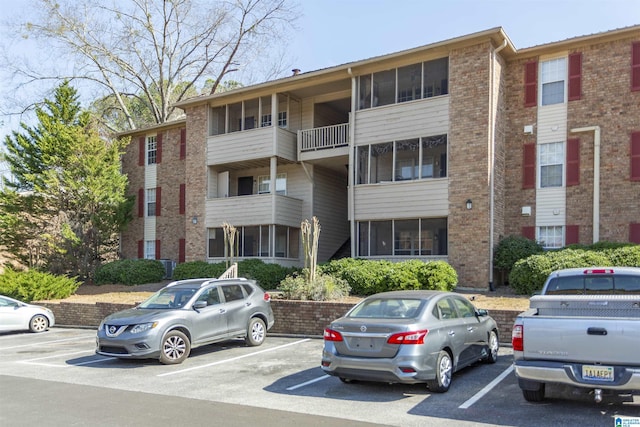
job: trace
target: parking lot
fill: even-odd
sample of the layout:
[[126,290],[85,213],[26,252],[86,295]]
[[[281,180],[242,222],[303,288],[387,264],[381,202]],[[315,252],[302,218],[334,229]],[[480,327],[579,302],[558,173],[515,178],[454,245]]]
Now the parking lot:
[[[455,373],[449,393],[433,394],[423,385],[409,385],[370,383],[342,383],[338,378],[326,376],[319,367],[322,344],[321,339],[269,336],[261,347],[246,347],[242,341],[211,345],[195,349],[183,364],[167,366],[152,360],[119,360],[94,354],[96,330],[54,328],[43,334],[17,333],[0,334],[0,377],[9,378],[14,390],[35,380],[71,385],[97,387],[111,392],[155,394],[158,401],[194,399],[200,402],[214,402],[236,408],[276,410],[299,415],[332,417],[346,421],[325,421],[316,425],[344,425],[347,421],[397,426],[438,426],[445,425],[468,426],[614,426],[614,417],[640,417],[640,395],[606,396],[601,404],[594,403],[592,397],[569,389],[548,388],[548,400],[541,404],[528,403],[523,398],[511,369],[512,358],[510,348],[501,349],[498,363],[491,365],[483,364]],[[15,408],[8,382],[0,379],[0,408]],[[9,422],[7,411],[0,411],[0,422],[6,426]],[[70,398],[66,412],[80,410]],[[275,417],[279,412],[264,412],[262,417]],[[31,411],[37,411],[39,405],[26,402]],[[135,425],[145,425],[143,417]],[[146,405],[141,411],[148,412]]]

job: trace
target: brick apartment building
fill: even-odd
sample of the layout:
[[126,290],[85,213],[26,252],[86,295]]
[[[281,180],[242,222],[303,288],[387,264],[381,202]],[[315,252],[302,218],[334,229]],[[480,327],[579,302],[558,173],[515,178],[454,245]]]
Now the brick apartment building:
[[517,50],[501,27],[391,54],[304,73],[219,94],[192,98],[177,104],[186,114],[182,120],[133,132],[122,167],[138,200],[136,217],[122,237],[122,255],[126,258],[156,258],[179,262],[199,260],[217,262],[224,259],[222,223],[229,223],[239,230],[239,256],[290,265],[302,265],[300,223],[316,215],[321,223],[319,262],[338,256],[399,260],[413,258],[448,261],[459,274],[459,286],[483,288],[494,282],[492,251],[503,236],[517,234],[541,241],[547,248],[559,248],[572,243],[590,244],[599,241],[640,241],[640,25]]

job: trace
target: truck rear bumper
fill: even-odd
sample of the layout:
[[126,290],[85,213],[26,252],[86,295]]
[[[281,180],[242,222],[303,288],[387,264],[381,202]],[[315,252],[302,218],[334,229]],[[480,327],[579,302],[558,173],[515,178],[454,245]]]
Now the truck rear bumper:
[[514,371],[519,380],[522,380],[543,383],[558,383],[571,385],[577,387],[594,388],[618,390],[640,390],[640,367],[613,365],[614,373],[612,381],[606,381],[586,379],[582,377],[582,368],[583,364],[575,363],[540,361],[527,361],[519,360],[514,362]]

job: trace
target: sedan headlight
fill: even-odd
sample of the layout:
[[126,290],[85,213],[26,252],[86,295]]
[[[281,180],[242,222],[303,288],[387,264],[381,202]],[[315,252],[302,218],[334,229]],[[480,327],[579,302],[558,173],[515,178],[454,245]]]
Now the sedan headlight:
[[138,324],[133,327],[130,332],[130,333],[135,334],[144,332],[153,328],[157,326],[158,322],[150,322],[148,323]]

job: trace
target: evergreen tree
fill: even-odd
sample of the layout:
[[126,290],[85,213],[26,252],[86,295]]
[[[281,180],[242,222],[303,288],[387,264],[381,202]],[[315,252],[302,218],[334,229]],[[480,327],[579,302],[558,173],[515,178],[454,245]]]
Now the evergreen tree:
[[118,249],[118,234],[131,219],[133,200],[126,197],[127,178],[120,171],[120,157],[128,141],[122,140],[107,142],[100,137],[88,113],[81,109],[76,90],[65,81],[56,90],[53,100],[45,99],[43,105],[36,110],[38,124],[34,128],[21,123],[21,132],[14,132],[4,140],[8,151],[5,156],[13,177],[12,181],[5,181],[5,187],[0,193],[0,242],[17,260],[30,267],[42,269],[59,274],[76,275],[89,280],[102,260],[115,257]]

